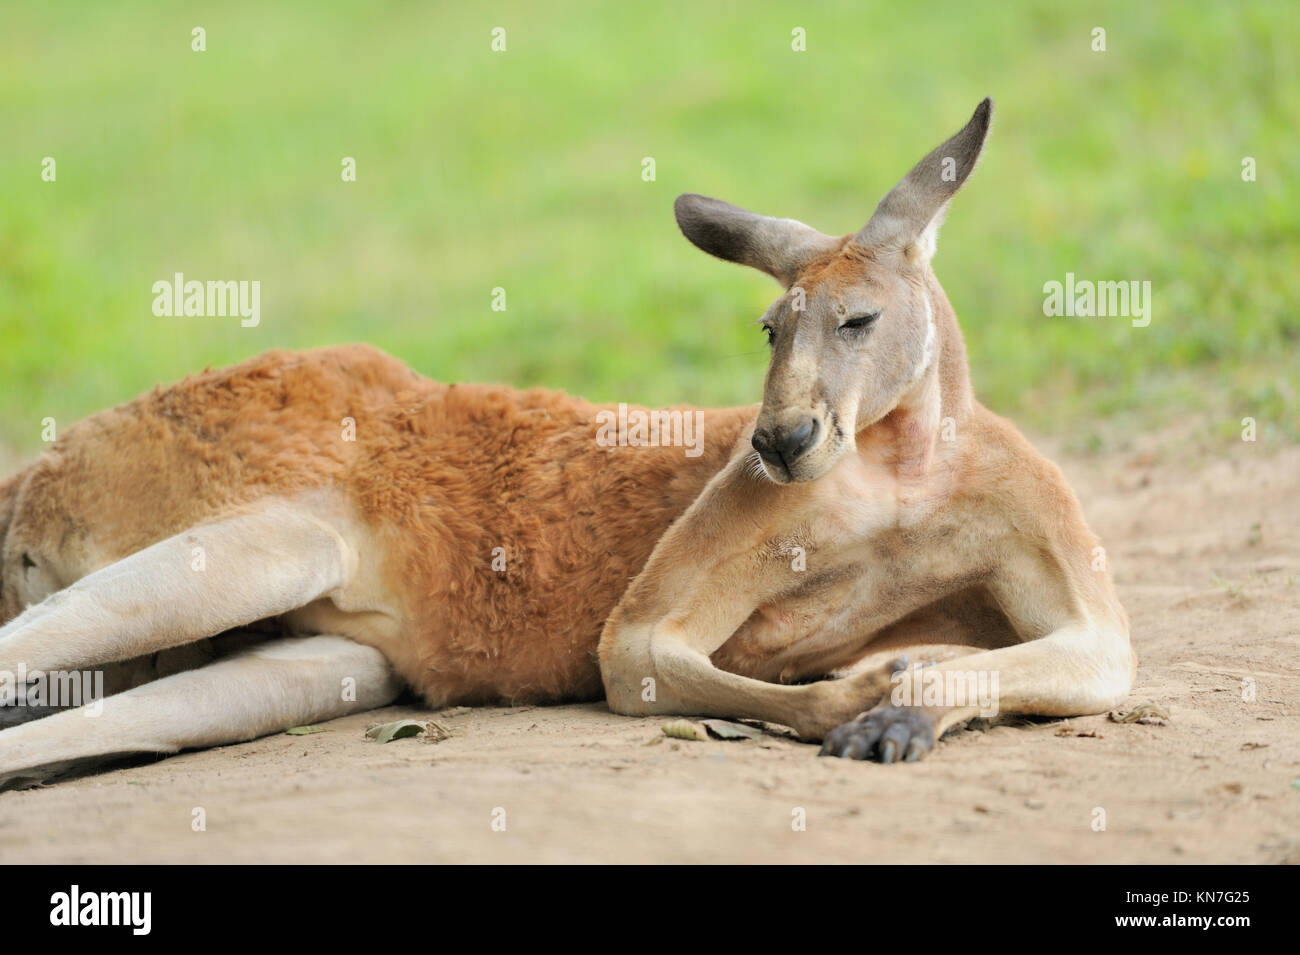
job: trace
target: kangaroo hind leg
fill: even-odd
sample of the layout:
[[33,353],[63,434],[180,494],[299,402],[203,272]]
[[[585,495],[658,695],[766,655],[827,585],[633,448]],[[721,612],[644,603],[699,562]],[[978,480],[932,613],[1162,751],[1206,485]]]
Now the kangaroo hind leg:
[[133,754],[169,755],[180,751],[245,741],[307,723],[323,721],[387,705],[397,698],[403,687],[381,652],[339,636],[288,637],[257,645],[207,665],[165,677],[81,708],[68,710],[0,732],[0,789],[29,785],[96,768]]
[[[281,501],[267,501],[223,519],[186,530],[90,574],[29,608],[0,629],[0,673],[79,669],[130,659],[199,640],[304,606],[346,582],[356,564],[355,552],[333,526],[311,513],[308,508]],[[12,677],[8,686],[0,680],[0,697],[14,696]]]

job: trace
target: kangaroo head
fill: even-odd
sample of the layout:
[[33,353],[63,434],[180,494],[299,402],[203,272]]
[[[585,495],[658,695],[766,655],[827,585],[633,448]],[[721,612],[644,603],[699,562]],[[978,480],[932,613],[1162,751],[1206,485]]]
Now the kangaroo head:
[[768,477],[778,483],[816,480],[855,447],[855,436],[897,407],[937,360],[938,336],[927,288],[937,232],[950,200],[974,168],[989,129],[993,103],[986,97],[962,130],[930,153],[882,199],[868,223],[857,233],[833,238],[795,220],[765,217],[712,198],[689,194],[678,197],[674,208],[681,231],[699,248],[722,259],[749,265],[769,273],[787,289],[761,318],[772,350],[761,409],[752,440]]

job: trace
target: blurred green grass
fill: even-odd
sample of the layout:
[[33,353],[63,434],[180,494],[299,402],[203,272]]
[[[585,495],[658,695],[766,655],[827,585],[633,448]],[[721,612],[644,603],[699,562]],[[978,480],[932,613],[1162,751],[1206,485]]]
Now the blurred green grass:
[[[764,276],[708,259],[678,236],[670,206],[678,192],[698,191],[838,233],[859,228],[885,190],[991,93],[998,110],[986,157],[950,212],[934,264],[964,324],[977,390],[991,408],[1085,443],[1106,418],[1152,429],[1192,419],[1204,430],[1234,435],[1244,415],[1257,418],[1262,440],[1296,439],[1300,283],[1300,17],[1293,3],[940,4],[921,11],[895,4],[827,3],[809,9],[765,2],[628,4],[229,3],[187,6],[50,2],[0,11],[0,443],[35,449],[44,416],[70,421],[194,370],[277,348],[369,340],[435,378],[560,387],[599,400],[713,404],[757,401],[767,354],[754,321],[778,291]],[[1152,281],[1155,314],[1147,329],[1124,320],[1045,318],[1042,285],[1072,272],[1080,278]],[[190,279],[260,279],[263,317],[257,329],[223,318],[155,318],[151,284],[180,270]],[[340,181],[341,157],[357,157],[358,182]],[[57,183],[40,181],[43,156],[56,157]],[[207,52],[190,51],[191,27],[207,30]],[[1091,51],[1092,27],[1107,29],[1107,53]],[[1258,181],[1241,181],[1242,157],[1256,157]],[[507,29],[507,52],[489,50],[494,26]],[[807,30],[807,53],[790,50],[793,27]],[[493,287],[507,289],[508,310],[490,310]],[[657,181],[641,180],[644,156],[656,159]]]

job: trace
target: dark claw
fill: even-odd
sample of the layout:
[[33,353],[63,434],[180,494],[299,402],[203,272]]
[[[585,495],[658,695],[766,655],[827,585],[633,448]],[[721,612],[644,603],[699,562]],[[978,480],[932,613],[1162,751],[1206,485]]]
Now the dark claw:
[[827,734],[819,755],[863,760],[875,759],[882,763],[893,763],[901,757],[904,762],[915,762],[933,747],[935,739],[933,718],[919,707],[900,707],[889,704],[883,704],[852,721],[837,727]]
[[905,748],[909,746],[912,734],[911,727],[900,721],[891,724],[883,734],[879,746],[879,758],[881,763],[893,763],[897,755],[903,752]]
[[870,752],[871,743],[866,739],[859,735],[850,738],[844,750],[843,755],[847,758],[861,760],[867,758]]

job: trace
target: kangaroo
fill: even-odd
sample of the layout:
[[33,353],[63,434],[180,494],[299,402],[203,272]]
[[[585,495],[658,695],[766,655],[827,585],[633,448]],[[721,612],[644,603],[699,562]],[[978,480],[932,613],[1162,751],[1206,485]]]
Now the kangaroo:
[[[709,254],[765,270],[787,289],[762,319],[773,350],[761,406],[697,411],[702,447],[611,447],[596,438],[608,409],[556,392],[434,383],[367,345],[264,355],[228,369],[206,372],[85,419],[0,491],[0,786],[22,785],[99,767],[122,756],[221,745],[390,704],[409,688],[431,705],[606,699],[615,713],[749,717],[786,725],[830,755],[890,762],[920,758],[947,729],[987,709],[1056,716],[1101,712],[1125,699],[1135,665],[1127,625],[1099,548],[1062,476],[1015,429],[974,402],[957,320],[929,264],[946,205],[976,165],[993,109],[986,99],[960,132],[925,158],[882,201],[862,231],[834,239],[793,220],[763,217],[699,195],[680,196],[674,209],[684,235]],[[34,690],[43,678],[91,668],[104,675],[110,695],[79,707],[53,707]],[[967,679],[994,677],[995,698],[970,699]]]
[[[791,726],[803,737],[824,740],[822,754],[888,762],[920,759],[945,731],[987,710],[1054,717],[1102,712],[1125,700],[1136,668],[1127,623],[1097,542],[1059,470],[1039,455],[1012,425],[975,402],[956,316],[930,265],[950,200],[973,170],[989,131],[993,103],[985,98],[964,128],[925,157],[885,196],[861,231],[834,239],[794,220],[762,217],[705,196],[682,195],[675,207],[686,238],[711,255],[766,271],[787,290],[761,317],[772,351],[762,405],[749,438],[660,542],[607,621],[599,649],[607,700],[615,712],[745,716]],[[873,667],[862,663],[864,654],[935,643],[930,672],[909,666],[906,655]],[[969,692],[980,685],[994,690],[992,706]],[[852,668],[841,680],[797,683]]]

